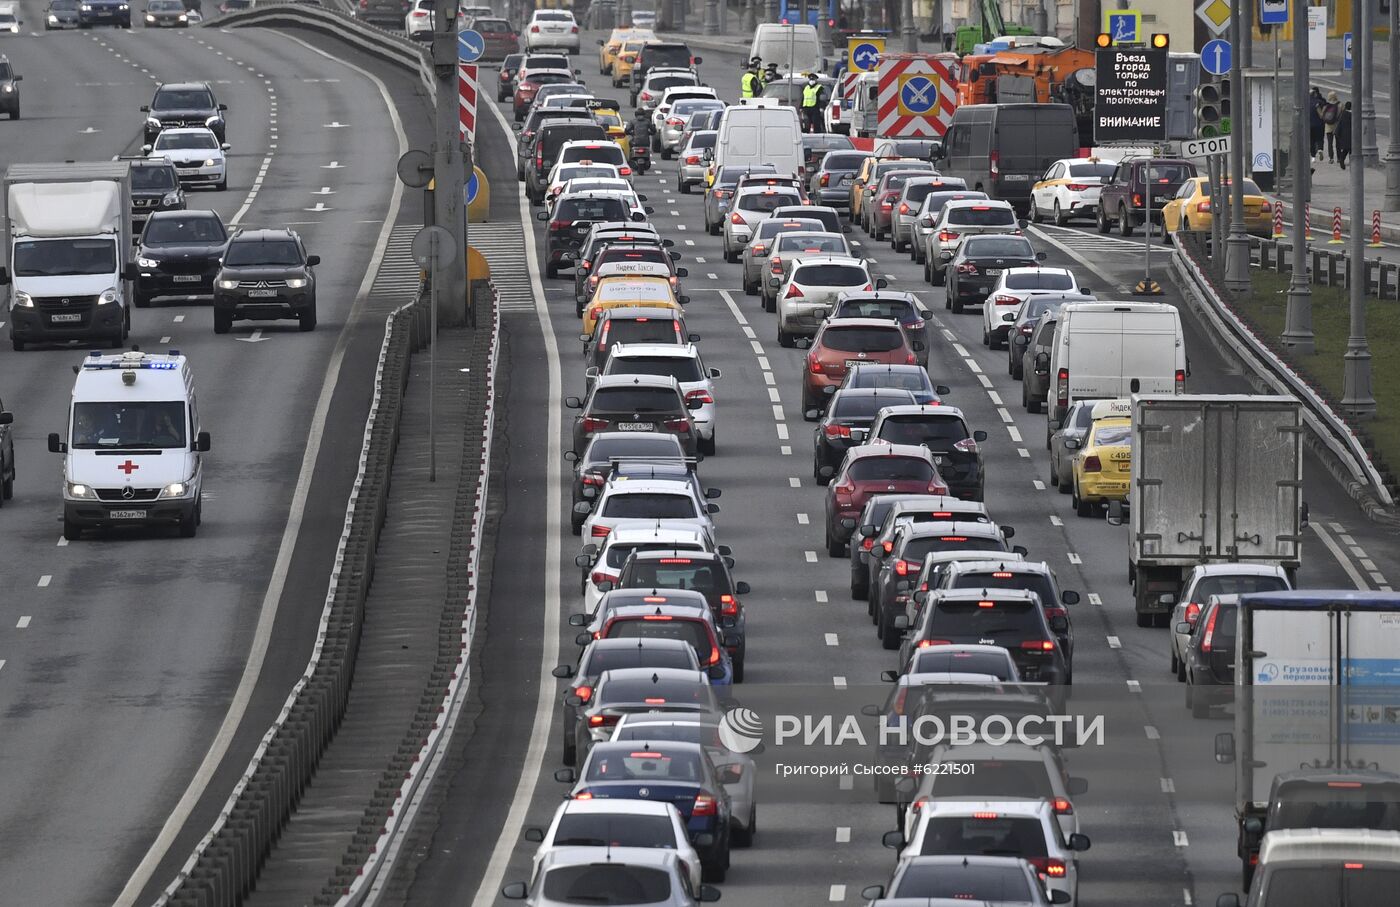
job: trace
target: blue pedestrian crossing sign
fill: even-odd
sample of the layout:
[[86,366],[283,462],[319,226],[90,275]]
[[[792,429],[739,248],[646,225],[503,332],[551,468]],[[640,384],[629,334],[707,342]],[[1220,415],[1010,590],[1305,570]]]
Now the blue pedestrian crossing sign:
[[1111,42],[1115,44],[1126,43],[1138,43],[1142,41],[1142,13],[1138,10],[1110,10],[1103,13],[1104,31],[1109,34]]
[[1343,59],[1343,71],[1349,71],[1353,69],[1353,34],[1348,32],[1343,35],[1342,43]]
[[459,62],[470,63],[477,61],[483,55],[485,48],[484,39],[480,33],[474,30],[466,29],[458,34],[457,50]]
[[1213,75],[1224,75],[1230,71],[1232,64],[1232,45],[1226,40],[1217,38],[1209,41],[1202,47],[1200,54],[1200,64],[1205,71]]
[[934,110],[939,101],[938,85],[932,76],[925,74],[915,74],[900,77],[899,107],[902,115],[924,116]]
[[850,46],[848,68],[853,71],[862,72],[871,71],[876,68],[878,57],[884,50],[884,39],[862,39]]

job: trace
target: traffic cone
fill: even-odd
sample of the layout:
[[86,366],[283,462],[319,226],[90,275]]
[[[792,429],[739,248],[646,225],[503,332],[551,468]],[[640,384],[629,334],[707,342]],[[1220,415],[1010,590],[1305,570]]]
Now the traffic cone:
[[1332,235],[1327,244],[1343,244],[1344,240],[1342,236],[1342,209],[1334,206],[1333,213]]

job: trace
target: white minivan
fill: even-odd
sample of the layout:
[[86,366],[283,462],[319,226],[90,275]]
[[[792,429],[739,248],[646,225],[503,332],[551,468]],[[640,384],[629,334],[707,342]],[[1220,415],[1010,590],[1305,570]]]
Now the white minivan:
[[714,154],[714,172],[718,173],[723,167],[732,165],[771,164],[778,174],[789,174],[800,178],[803,174],[802,132],[797,109],[779,103],[777,99],[743,99],[739,104],[727,108],[720,119]]
[[1176,308],[1168,304],[1151,302],[1081,302],[1065,304],[1060,310],[1049,355],[1049,386],[1047,394],[1047,438],[1060,427],[1071,404],[1080,399],[1126,398],[1134,394],[1184,394],[1188,368],[1181,318]]
[[774,64],[780,73],[789,74],[816,71],[820,69],[820,48],[816,26],[803,24],[789,25],[777,23],[758,24],[750,49],[749,59],[759,58],[763,65]]

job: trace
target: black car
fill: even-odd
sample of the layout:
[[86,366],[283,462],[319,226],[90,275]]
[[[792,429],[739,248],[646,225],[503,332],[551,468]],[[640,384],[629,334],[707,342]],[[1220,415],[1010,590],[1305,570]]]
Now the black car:
[[164,211],[180,211],[186,208],[186,196],[173,163],[163,158],[143,157],[124,158],[130,166],[133,207],[132,216],[133,228],[139,230],[154,213]]
[[923,445],[932,452],[940,475],[948,486],[950,494],[963,499],[978,501],[984,500],[985,478],[982,454],[978,444],[987,440],[987,434],[984,430],[969,431],[961,410],[945,405],[902,405],[891,408],[872,421],[869,432],[869,441],[880,440],[895,444]]
[[6,113],[11,120],[19,119],[21,114],[19,89],[17,84],[24,77],[15,73],[7,57],[0,56],[0,112]]
[[937,640],[952,644],[992,644],[1006,649],[1017,666],[1022,682],[1065,685],[1069,677],[1065,657],[1055,633],[1051,630],[1038,595],[1034,592],[1020,589],[977,589],[931,591],[926,601],[919,627],[913,629],[914,639]]
[[848,151],[856,150],[852,140],[848,135],[837,133],[807,133],[802,136],[802,145],[805,168],[810,171],[829,153],[835,151]]
[[1014,379],[1021,380],[1023,373],[1023,358],[1030,344],[1036,325],[1042,314],[1047,312],[1056,313],[1062,305],[1071,302],[1095,302],[1095,297],[1086,294],[1067,292],[1036,294],[1026,299],[1017,310],[1015,320],[1009,325],[1007,346],[1008,354],[1008,374]]
[[871,154],[865,151],[840,150],[828,152],[822,157],[813,174],[809,186],[809,195],[814,203],[834,208],[841,212],[849,219],[850,213],[850,184],[864,162]]
[[227,333],[235,319],[271,320],[296,318],[302,331],[314,330],[317,321],[314,267],[320,263],[319,255],[307,255],[299,235],[288,229],[240,230],[230,239],[215,283],[214,322],[215,333]]
[[570,121],[584,124],[596,122],[592,112],[586,109],[574,108],[545,108],[537,106],[531,108],[521,126],[516,147],[516,159],[517,179],[524,182],[529,167],[533,166],[534,146],[534,138],[545,120]]
[[79,0],[50,0],[44,11],[46,31],[61,29],[78,28],[80,20]]
[[692,69],[702,63],[702,57],[693,56],[688,46],[683,43],[654,41],[645,44],[640,48],[630,74],[629,91],[631,105],[637,105],[637,96],[651,68],[666,68],[671,67]]
[[927,368],[929,353],[926,337],[926,322],[932,315],[914,293],[885,289],[881,290],[852,290],[841,293],[828,319],[853,318],[887,318],[900,321],[910,338],[925,341],[923,349],[915,351],[919,366]]
[[496,101],[503,103],[511,99],[514,92],[514,77],[525,57],[524,53],[507,54],[500,64],[496,90]]
[[537,218],[547,222],[544,247],[547,277],[557,277],[560,269],[574,267],[579,250],[592,224],[597,222],[625,220],[630,216],[629,204],[617,194],[587,192],[560,198],[550,212],[539,212]]
[[967,305],[979,306],[983,304],[1002,271],[1008,268],[1033,266],[1046,258],[1045,253],[1035,251],[1030,242],[1023,236],[996,234],[970,236],[962,242],[953,258],[947,265],[945,281],[946,289],[945,307],[960,314]]
[[188,12],[182,0],[148,0],[143,18],[146,28],[189,28]]
[[869,569],[866,563],[866,553],[874,546],[876,530],[868,533],[863,530],[881,526],[897,502],[912,496],[891,493],[874,495],[868,499],[861,513],[849,527],[841,527],[848,532],[850,564],[850,598],[857,600],[868,597]]
[[214,284],[229,237],[227,229],[216,212],[209,210],[180,210],[154,213],[149,217],[139,239],[137,262],[139,273],[133,300],[136,307],[147,307],[154,298],[165,296],[208,295],[214,293]]
[[1021,358],[1022,404],[1029,413],[1039,413],[1046,402],[1050,384],[1049,366],[1051,349],[1058,319],[1055,312],[1044,312],[1034,325]]
[[822,467],[836,468],[841,464],[849,448],[863,444],[870,426],[881,409],[888,406],[915,405],[915,399],[912,393],[904,389],[882,387],[878,388],[850,388],[837,391],[816,427],[813,436],[813,476],[818,485],[826,486],[831,476],[822,477]]
[[79,28],[86,29],[102,24],[109,24],[117,27],[131,28],[130,0],[82,0],[79,6]]
[[697,433],[678,384],[671,377],[627,375],[598,377],[586,398],[568,397],[565,402],[567,407],[581,411],[574,419],[571,450],[581,453],[595,434],[607,431],[663,432],[676,435],[687,457],[695,457],[697,450]]
[[574,463],[571,506],[571,531],[577,536],[588,515],[574,510],[581,503],[593,504],[612,471],[612,460],[620,458],[655,459],[673,460],[684,459],[686,454],[675,434],[655,432],[604,431],[593,435],[580,455],[571,450],[564,452],[565,459]]
[[[567,142],[577,140],[604,142],[610,141],[606,129],[593,119],[590,111],[582,109],[585,119],[560,121],[552,117],[541,122],[540,126],[531,143],[531,157],[526,163],[524,178],[527,197],[535,204],[542,204],[548,187],[547,183],[549,174],[556,162],[563,145]],[[613,220],[628,220],[625,214],[619,217],[607,218]]]
[[917,404],[935,405],[941,402],[942,397],[951,391],[947,386],[933,383],[926,368],[917,364],[863,362],[848,369],[840,388],[895,388],[907,390],[912,394]]
[[1023,589],[1036,593],[1044,610],[1049,627],[1055,634],[1064,655],[1066,666],[1066,682],[1071,684],[1074,641],[1068,606],[1078,603],[1080,599],[1077,591],[1061,589],[1054,572],[1046,562],[1010,561],[1000,562],[960,562],[947,565],[942,575],[942,589]]
[[140,108],[147,116],[144,128],[144,143],[152,144],[163,129],[183,127],[208,127],[222,145],[226,140],[226,122],[222,114],[228,110],[227,105],[218,102],[208,82],[164,83],[158,87],[151,103]]
[[601,369],[605,366],[613,346],[620,343],[649,343],[678,344],[699,342],[700,334],[687,331],[683,315],[679,310],[640,306],[602,309],[599,313],[599,319],[593,335],[585,341],[585,367]]
[[1213,708],[1233,703],[1237,623],[1239,604],[1239,595],[1217,595],[1207,599],[1206,605],[1194,623],[1183,622],[1175,628],[1176,632],[1189,635],[1183,658],[1185,675],[1185,704],[1195,718],[1208,718]]
[[[699,592],[704,595],[717,625],[723,631],[723,644],[732,659],[734,683],[743,683],[746,646],[746,617],[740,597],[752,591],[746,582],[734,580],[730,572],[733,559],[719,552],[700,552],[682,549],[634,551],[625,562],[616,585],[620,589],[643,588],[681,589]],[[605,582],[599,588],[609,592],[610,587]]]

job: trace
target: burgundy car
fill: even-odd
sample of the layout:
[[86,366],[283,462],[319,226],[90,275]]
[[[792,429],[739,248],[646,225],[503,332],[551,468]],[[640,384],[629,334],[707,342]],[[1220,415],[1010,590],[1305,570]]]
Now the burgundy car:
[[877,494],[926,494],[947,495],[948,487],[939,474],[932,453],[924,446],[882,443],[851,447],[839,468],[824,466],[818,471],[821,477],[829,480],[825,506],[825,534],[828,553],[835,558],[845,554],[845,539],[850,538],[850,529],[841,524],[849,519],[853,528],[868,499]]
[[523,121],[540,87],[550,84],[567,84],[576,82],[575,74],[566,70],[534,70],[527,73],[520,81],[515,90],[513,100],[513,114],[516,121]]
[[504,60],[508,55],[516,53],[520,50],[518,33],[505,18],[485,18],[472,19],[470,27],[482,35],[484,43],[484,54],[479,58],[481,62]]

